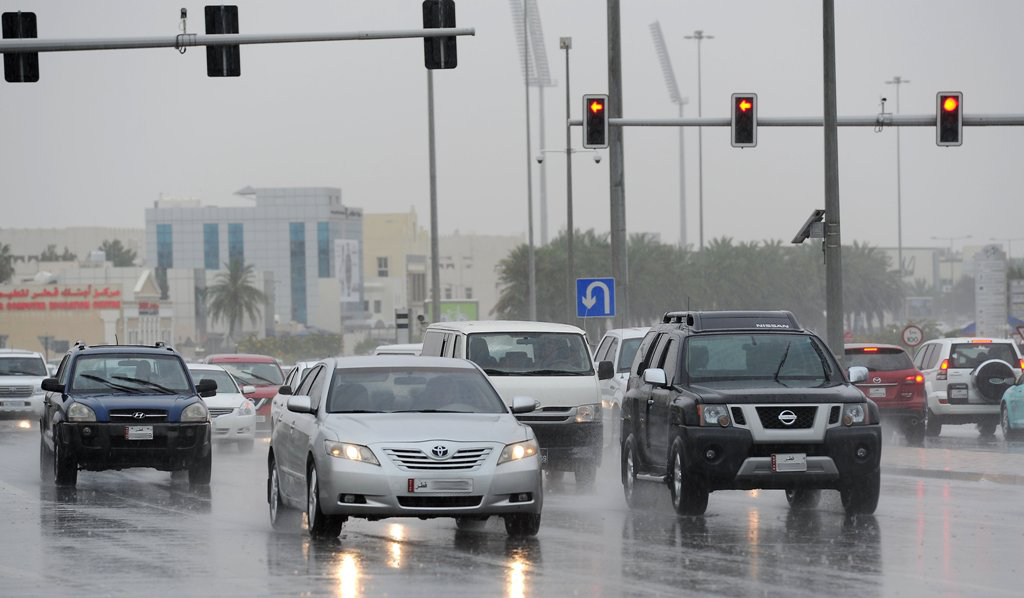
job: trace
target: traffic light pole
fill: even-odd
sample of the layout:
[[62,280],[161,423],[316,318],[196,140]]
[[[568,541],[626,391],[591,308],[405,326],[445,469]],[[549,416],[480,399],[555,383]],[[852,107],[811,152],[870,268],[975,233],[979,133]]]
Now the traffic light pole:
[[[610,186],[610,241],[612,257],[612,275],[617,286],[615,312],[622,326],[628,326],[630,321],[628,295],[628,266],[625,205],[623,130],[619,127],[608,129]],[[608,111],[609,117],[621,117],[623,109],[623,92],[621,66],[620,0],[607,0],[608,88],[609,94]]]
[[[935,113],[924,115],[897,115],[886,113],[877,115],[853,116],[838,116],[835,121],[838,127],[935,127]],[[704,118],[609,118],[610,127],[730,127],[731,117],[706,117]],[[1024,126],[1024,114],[965,114],[963,116],[963,126]],[[757,127],[822,127],[825,120],[821,117],[766,117],[759,114],[757,120]],[[582,126],[582,119],[574,119],[569,122],[570,126]]]
[[440,290],[439,241],[437,193],[435,131],[434,112],[434,97],[433,70],[427,69],[428,145],[429,183],[431,242],[431,323],[440,322],[440,302],[441,294]]
[[824,132],[825,236],[824,240],[826,292],[826,340],[836,358],[843,362],[844,325],[843,296],[839,186],[835,40],[834,0],[823,0],[823,71],[824,89],[823,126]]

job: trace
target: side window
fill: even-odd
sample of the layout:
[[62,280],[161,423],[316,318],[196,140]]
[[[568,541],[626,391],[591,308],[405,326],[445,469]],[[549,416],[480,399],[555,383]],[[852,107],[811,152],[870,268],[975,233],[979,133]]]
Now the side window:
[[647,364],[646,368],[661,368],[664,361],[666,351],[666,347],[670,338],[666,333],[659,336],[658,340],[648,358]]
[[311,405],[315,412],[318,408],[321,401],[321,397],[326,380],[328,377],[325,367],[322,366],[317,369],[316,377],[310,386],[309,395],[311,398]]
[[634,375],[640,376],[647,367],[650,362],[659,334],[654,332],[649,332],[639,348],[634,359],[632,370]]
[[931,352],[934,348],[936,344],[926,344],[919,350],[915,364],[918,369],[927,369],[926,365]]
[[463,352],[463,336],[460,334],[456,334],[452,353],[452,357],[459,358],[464,357]]
[[445,357],[450,357],[451,341],[452,334],[447,333],[442,335],[439,355]]
[[666,381],[672,385],[675,381],[676,373],[679,360],[678,348],[680,343],[674,338],[669,341],[668,347],[662,355],[660,361],[660,367],[666,372]]
[[618,339],[613,338],[607,349],[606,355],[597,361],[610,361],[615,362],[616,355],[619,343]]
[[442,356],[441,348],[444,335],[441,331],[435,330],[428,330],[423,337],[423,344],[421,354],[425,356]]
[[67,367],[69,360],[69,355],[66,354],[62,360],[59,366],[55,377],[56,377],[61,384],[65,383],[68,369]]
[[597,349],[594,354],[594,361],[601,361],[607,359],[606,355],[608,347],[611,343],[612,337],[606,336],[600,343]]
[[297,390],[293,394],[301,396],[309,396],[310,389],[321,369],[318,367],[310,370],[304,377]]
[[937,366],[945,351],[945,346],[941,343],[937,343],[932,346],[932,350],[929,354],[926,361],[926,369],[933,369]]

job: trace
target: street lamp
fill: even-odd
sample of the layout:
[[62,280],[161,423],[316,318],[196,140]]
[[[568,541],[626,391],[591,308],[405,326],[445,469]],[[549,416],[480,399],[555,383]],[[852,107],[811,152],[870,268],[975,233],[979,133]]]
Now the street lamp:
[[[668,92],[670,100],[677,105],[679,118],[684,118],[684,108],[689,102],[688,98],[681,95],[659,21],[649,24],[656,51]],[[680,237],[679,246],[685,249],[687,245],[687,221],[685,173],[685,139],[684,135],[685,127],[679,127],[679,152],[680,170],[679,174],[680,212]]]
[[[698,187],[699,209],[699,242],[700,250],[704,248],[703,194],[702,161],[702,127],[698,127]],[[695,30],[693,35],[683,37],[687,39],[697,40],[698,91],[698,118],[702,117],[702,97],[701,56],[701,51],[702,41],[706,39],[714,39],[715,36],[705,35],[703,30]]]

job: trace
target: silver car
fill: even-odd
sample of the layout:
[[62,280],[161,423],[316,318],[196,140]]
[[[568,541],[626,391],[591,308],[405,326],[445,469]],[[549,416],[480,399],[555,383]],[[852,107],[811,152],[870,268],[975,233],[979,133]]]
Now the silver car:
[[391,517],[454,517],[459,527],[469,526],[495,515],[503,517],[508,535],[529,536],[538,533],[543,502],[539,448],[531,428],[518,422],[513,414],[533,411],[537,403],[522,396],[506,407],[482,371],[471,362],[455,359],[402,356],[332,358],[318,363],[294,391],[273,430],[268,461],[268,498],[271,523],[276,529],[298,527],[301,510],[306,512],[309,535],[320,537],[337,537],[348,517],[375,519]]

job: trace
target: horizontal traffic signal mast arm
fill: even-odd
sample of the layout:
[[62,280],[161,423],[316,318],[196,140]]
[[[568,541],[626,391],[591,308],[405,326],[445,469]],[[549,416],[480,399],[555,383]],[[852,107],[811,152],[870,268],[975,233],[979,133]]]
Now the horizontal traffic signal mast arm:
[[[636,118],[609,118],[609,126],[670,127],[731,127],[731,117],[677,118],[642,119]],[[838,126],[856,127],[861,126],[901,126],[934,127],[936,123],[935,113],[925,115],[897,115],[887,114],[881,118],[877,115],[838,117]],[[1024,126],[1024,114],[963,114],[963,126]],[[758,127],[823,127],[823,117],[769,117],[758,115],[757,122]],[[578,119],[569,120],[569,126],[581,126],[582,121]]]
[[291,43],[418,38],[462,36],[475,36],[475,28],[459,28],[416,29],[348,32],[269,34],[183,34],[148,37],[57,39],[0,39],[0,53],[25,53],[160,48],[179,48],[211,46]]

